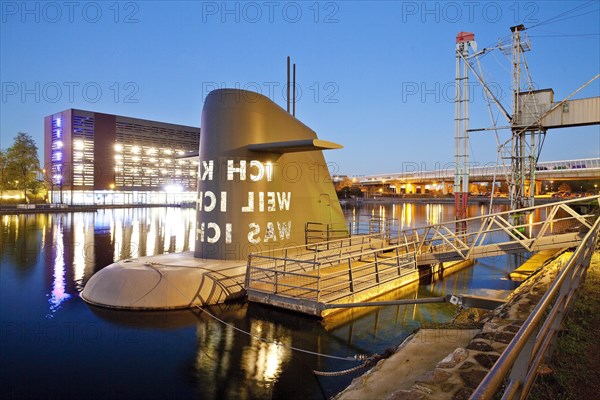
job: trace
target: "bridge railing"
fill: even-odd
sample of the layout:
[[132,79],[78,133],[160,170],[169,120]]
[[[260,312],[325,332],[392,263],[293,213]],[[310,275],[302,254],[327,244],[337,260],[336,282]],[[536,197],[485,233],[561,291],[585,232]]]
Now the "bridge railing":
[[594,224],[587,233],[580,244],[525,322],[483,380],[473,393],[471,399],[488,399],[497,398],[502,385],[504,387],[501,399],[526,398],[537,375],[537,371],[560,328],[563,318],[572,306],[580,288],[584,282],[591,257],[598,243],[600,227],[600,219],[596,219]]
[[[416,181],[421,180],[444,181],[453,180],[455,172],[453,168],[441,168],[436,170],[410,171],[405,172],[376,175],[368,175],[357,177],[357,180],[362,184],[379,184],[390,181],[405,180]],[[573,170],[579,170],[600,169],[600,158],[587,158],[583,159],[540,162],[536,164],[536,172],[540,172],[544,175],[554,172],[559,172]],[[479,177],[502,176],[510,172],[510,167],[493,164],[487,165],[472,165],[469,169],[469,175],[474,178]]]

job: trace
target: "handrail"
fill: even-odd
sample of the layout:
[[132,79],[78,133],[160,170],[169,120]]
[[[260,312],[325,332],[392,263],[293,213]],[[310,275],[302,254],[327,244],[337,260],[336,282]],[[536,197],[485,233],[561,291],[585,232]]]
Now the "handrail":
[[[579,285],[566,289],[563,285],[571,285],[571,281],[577,267],[583,267],[582,276],[585,276],[586,267],[579,263],[582,256],[591,256],[598,240],[598,235],[600,227],[600,218],[597,218],[594,224],[530,315],[483,380],[473,393],[470,399],[492,399],[502,384],[506,376],[511,372],[510,379],[506,388],[503,398],[512,398],[517,394],[521,399],[526,396],[536,376],[536,370],[564,315],[564,310],[571,304]],[[559,295],[545,320],[546,312],[557,294]],[[530,338],[536,335],[534,344],[530,342]],[[545,321],[549,321],[540,328],[539,324]],[[538,332],[545,334],[540,339]],[[560,316],[558,322],[553,319]],[[535,353],[536,357],[532,362],[532,357]],[[584,254],[584,250],[588,250],[588,254]],[[589,265],[589,261],[582,263]],[[555,325],[550,327],[550,323]]]
[[449,221],[441,224],[424,226],[418,228],[420,229],[446,224],[462,222],[466,222],[480,220],[494,216],[503,215],[509,215],[514,214],[517,212],[521,213],[531,211],[542,208],[549,208],[559,206],[563,204],[577,203],[579,202],[592,200],[597,199],[600,203],[600,195],[590,196],[566,200],[559,202],[550,203],[541,205],[527,207],[516,210],[512,210],[504,211],[493,213],[482,215],[484,216],[471,217],[454,221]]
[[[294,289],[300,290],[303,294],[294,293],[294,297],[305,298],[308,293],[316,293],[318,302],[324,296],[338,298],[344,297],[343,291],[350,285],[350,294],[364,290],[374,284],[387,282],[400,276],[404,276],[408,271],[416,269],[416,251],[405,251],[412,243],[407,242],[394,245],[384,245],[373,248],[366,249],[360,244],[365,242],[364,236],[360,241],[353,241],[352,247],[360,246],[359,252],[354,251],[342,252],[343,248],[322,252],[314,252],[314,259],[308,260],[295,259],[257,253],[253,253],[249,259],[246,275],[246,288],[279,294],[281,290]],[[321,276],[322,265],[328,265],[333,260],[340,265],[348,264],[348,268]],[[295,283],[281,281],[286,278],[292,279],[297,278],[310,279],[310,283],[299,281]],[[392,251],[395,255],[381,258],[378,254]],[[307,272],[303,265],[311,266],[311,271]],[[283,261],[288,261],[283,268]],[[347,277],[349,273],[349,279],[338,279]],[[266,288],[262,285],[273,285]],[[349,246],[346,250],[353,250]],[[360,264],[355,263],[362,260]]]
[[267,253],[273,254],[279,251],[288,250],[288,251],[299,250],[303,249],[312,254],[314,251],[308,248],[314,246],[325,246],[328,244],[333,245],[338,244],[342,244],[346,241],[352,243],[356,241],[360,241],[366,239],[373,239],[375,238],[380,239],[383,237],[383,233],[376,233],[374,234],[345,237],[346,238],[335,239],[330,241],[314,243],[310,244],[292,246],[281,249],[273,249],[265,250],[258,252],[250,253],[253,255],[261,255]]

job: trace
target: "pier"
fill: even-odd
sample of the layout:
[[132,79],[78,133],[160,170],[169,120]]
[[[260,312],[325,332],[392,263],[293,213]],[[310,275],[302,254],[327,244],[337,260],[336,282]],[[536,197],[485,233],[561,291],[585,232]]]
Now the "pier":
[[[383,232],[291,247],[282,250],[249,254],[245,282],[245,287],[249,301],[266,304],[317,316],[324,317],[336,311],[336,305],[361,303],[395,289],[419,280],[423,274],[442,274],[448,263],[467,262],[473,259],[511,253],[533,252],[564,249],[577,246],[599,217],[599,195],[521,209],[491,214],[392,233],[385,230],[385,224],[380,225]],[[535,223],[530,217],[525,225],[511,223],[514,215],[531,215],[535,213],[545,214],[547,218]],[[322,236],[329,237],[326,231]]]

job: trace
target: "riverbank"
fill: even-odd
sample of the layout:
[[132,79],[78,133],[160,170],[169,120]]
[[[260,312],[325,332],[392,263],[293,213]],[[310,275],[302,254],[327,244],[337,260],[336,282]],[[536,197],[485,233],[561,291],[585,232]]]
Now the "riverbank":
[[[457,347],[450,354],[434,340],[427,343],[432,349],[437,347],[438,363],[416,359],[411,363],[404,353],[407,343],[400,345],[393,356],[380,362],[363,376],[356,378],[350,386],[339,394],[336,399],[358,399],[369,393],[373,382],[384,380],[389,384],[387,391],[378,395],[383,399],[467,399],[502,353],[543,295],[558,272],[573,253],[565,252],[543,266],[510,295],[506,304],[484,315],[482,311],[474,309],[466,310],[461,316],[465,328],[472,328],[476,320],[480,331],[466,345]],[[584,399],[594,398],[600,389],[600,360],[597,339],[600,332],[600,252],[596,251],[592,259],[584,289],[565,324],[566,330],[560,337],[556,353],[551,365],[543,368],[544,376],[539,380],[532,398],[537,399],[565,398]],[[398,378],[421,366],[421,362],[432,366],[423,373],[407,381]],[[437,337],[448,337],[447,333],[461,326],[459,318],[456,324],[438,326]],[[430,330],[436,326],[422,326]]]

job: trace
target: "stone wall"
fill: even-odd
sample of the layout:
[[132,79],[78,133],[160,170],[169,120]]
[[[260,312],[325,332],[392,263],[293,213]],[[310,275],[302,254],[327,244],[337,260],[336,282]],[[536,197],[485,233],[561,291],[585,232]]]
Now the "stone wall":
[[572,252],[564,252],[555,258],[548,261],[526,280],[510,295],[506,304],[486,314],[479,321],[482,325],[481,330],[465,348],[458,348],[437,364],[435,369],[416,379],[415,384],[407,390],[399,390],[391,394],[387,399],[450,399],[455,400],[468,399],[474,390],[485,376],[523,324],[544,294],[558,273],[571,256]]

